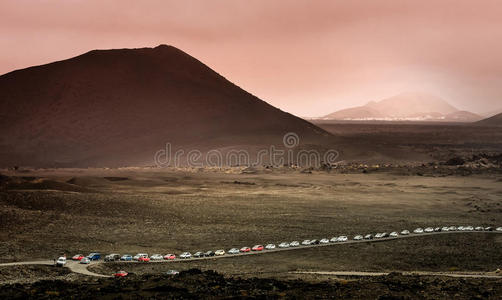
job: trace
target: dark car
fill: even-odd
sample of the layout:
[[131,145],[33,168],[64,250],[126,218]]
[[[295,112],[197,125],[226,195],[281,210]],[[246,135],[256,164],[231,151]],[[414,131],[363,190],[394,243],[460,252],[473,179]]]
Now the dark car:
[[98,260],[101,258],[101,254],[99,253],[91,253],[86,257],[89,258],[91,261]]
[[204,253],[205,258],[206,257],[210,257],[215,256],[215,253],[212,251],[208,251]]
[[312,240],[310,242],[311,245],[315,245],[320,244],[320,241],[316,239]]
[[194,252],[193,257],[197,258],[204,257],[204,253],[200,251],[199,251],[195,253]]

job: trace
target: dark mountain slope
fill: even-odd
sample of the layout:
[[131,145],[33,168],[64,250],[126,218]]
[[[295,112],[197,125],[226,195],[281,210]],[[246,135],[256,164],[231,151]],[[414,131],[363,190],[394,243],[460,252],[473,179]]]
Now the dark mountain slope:
[[476,122],[476,124],[486,126],[502,126],[502,113],[501,113],[494,116],[484,119],[480,121]]
[[0,76],[0,165],[11,165],[15,164],[43,166],[61,165],[70,166],[106,166],[152,164],[154,152],[169,142],[176,148],[198,148],[202,150],[229,147],[251,148],[272,143],[281,144],[283,135],[287,132],[296,132],[304,143],[323,143],[330,135],[314,125],[274,107],[241,89],[218,74],[199,61],[174,47],[162,45],[155,48],[104,50],[95,50],[71,59],[16,71]]

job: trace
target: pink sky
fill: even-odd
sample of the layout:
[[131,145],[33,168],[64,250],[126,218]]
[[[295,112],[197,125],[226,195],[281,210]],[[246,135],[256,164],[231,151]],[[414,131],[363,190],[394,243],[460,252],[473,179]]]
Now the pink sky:
[[152,47],[161,44],[173,45],[199,59],[230,80],[273,105],[299,116],[321,116],[339,109],[381,99],[403,92],[426,92],[440,96],[459,108],[481,113],[502,108],[502,2],[497,0],[489,1],[435,0],[423,1],[331,0],[237,1],[166,1],[24,0],[2,0],[0,4],[0,75],[17,69],[72,57],[93,49]]

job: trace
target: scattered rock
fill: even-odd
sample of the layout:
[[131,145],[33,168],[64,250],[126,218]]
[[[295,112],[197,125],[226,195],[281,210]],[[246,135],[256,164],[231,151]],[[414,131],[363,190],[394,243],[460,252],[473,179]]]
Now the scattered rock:
[[33,283],[4,284],[0,290],[0,298],[8,299],[15,298],[21,299],[28,298],[32,299],[47,298],[67,298],[86,299],[107,298],[111,299],[166,298],[186,299],[207,298],[295,298],[301,299],[314,298],[400,299],[448,299],[499,298],[502,294],[502,287],[498,280],[488,279],[465,279],[425,276],[404,276],[399,273],[392,273],[387,276],[364,278],[342,282],[338,281],[308,282],[301,280],[281,280],[269,278],[240,278],[226,277],[213,271],[203,271],[196,269],[191,269],[174,276],[162,274],[129,276],[125,278],[87,278],[73,281],[61,280],[46,280]]

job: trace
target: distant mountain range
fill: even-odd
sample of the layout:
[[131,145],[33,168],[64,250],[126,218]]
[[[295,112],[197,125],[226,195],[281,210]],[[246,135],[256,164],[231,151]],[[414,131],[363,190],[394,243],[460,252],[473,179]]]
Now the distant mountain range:
[[356,107],[340,110],[320,118],[326,120],[342,120],[365,121],[372,121],[376,120],[383,121],[433,121],[456,122],[473,122],[483,119],[479,115],[466,111],[459,110],[451,105],[443,99],[435,96],[419,93],[403,93],[377,102],[372,101],[363,106]]

